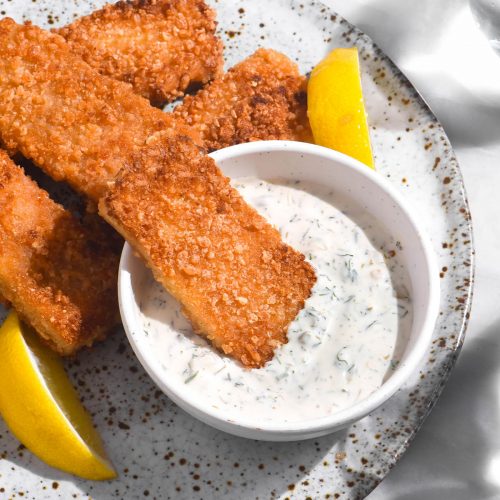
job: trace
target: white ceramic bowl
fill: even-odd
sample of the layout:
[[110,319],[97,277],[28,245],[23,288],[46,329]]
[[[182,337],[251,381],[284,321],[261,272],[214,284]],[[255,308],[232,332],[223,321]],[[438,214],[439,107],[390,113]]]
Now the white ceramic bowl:
[[398,256],[409,274],[413,309],[413,320],[409,340],[399,365],[382,386],[365,399],[348,408],[324,417],[286,424],[278,422],[254,424],[244,418],[228,420],[223,411],[201,404],[194,395],[185,390],[185,385],[169,379],[161,368],[161,357],[146,345],[144,336],[131,333],[141,331],[139,303],[134,292],[134,277],[145,274],[145,268],[127,243],[124,248],[119,270],[119,297],[122,320],[131,345],[143,366],[162,391],[187,412],[206,423],[226,432],[253,439],[287,441],[311,438],[333,432],[363,417],[381,405],[397,391],[417,368],[428,348],[439,306],[439,277],[434,255],[429,241],[420,227],[417,215],[409,208],[401,195],[380,175],[359,162],[338,152],[310,144],[287,141],[264,141],[233,146],[210,154],[225,174],[232,178],[252,176],[264,179],[283,178],[303,180],[330,187],[337,193],[349,197],[373,215],[403,247]]

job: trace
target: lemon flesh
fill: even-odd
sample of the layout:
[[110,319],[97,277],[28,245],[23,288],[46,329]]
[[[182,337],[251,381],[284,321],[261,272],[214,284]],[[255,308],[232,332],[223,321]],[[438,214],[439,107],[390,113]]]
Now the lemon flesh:
[[93,426],[90,416],[83,407],[65,372],[61,361],[58,356],[43,345],[33,331],[21,324],[16,313],[12,311],[0,328],[0,413],[13,434],[32,452],[49,465],[86,479],[99,480],[116,478],[116,473],[107,458],[100,438]]
[[367,119],[363,100],[358,53],[357,48],[339,48],[334,50],[313,69],[308,84],[308,115],[315,143],[338,151],[357,159],[374,169]]

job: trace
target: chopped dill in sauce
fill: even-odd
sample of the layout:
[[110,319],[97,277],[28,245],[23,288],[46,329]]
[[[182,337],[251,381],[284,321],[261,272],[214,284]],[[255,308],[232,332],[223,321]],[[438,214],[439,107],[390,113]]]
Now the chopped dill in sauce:
[[391,248],[401,250],[399,242],[393,241],[386,230],[349,200],[342,199],[320,186],[299,182],[273,183],[247,177],[233,182],[244,198],[277,228],[286,242],[302,252],[315,269],[318,279],[311,296],[288,330],[288,343],[276,349],[274,358],[261,369],[247,369],[213,349],[200,337],[192,332],[189,324],[180,312],[180,306],[149,276],[139,292],[148,346],[170,376],[183,382],[187,390],[224,413],[229,420],[238,413],[259,421],[293,421],[324,416],[347,407],[366,397],[382,384],[398,366],[411,327],[412,309],[406,272]]

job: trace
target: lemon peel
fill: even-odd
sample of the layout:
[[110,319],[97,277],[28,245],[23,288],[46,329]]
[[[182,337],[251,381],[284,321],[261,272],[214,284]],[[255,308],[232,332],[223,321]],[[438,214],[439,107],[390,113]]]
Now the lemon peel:
[[82,405],[76,392],[66,374],[60,358],[41,342],[33,331],[21,323],[16,313],[11,312],[0,328],[0,351],[2,355],[0,366],[0,413],[13,434],[33,453],[46,463],[56,468],[87,479],[102,480],[116,478],[116,473],[106,456],[100,437],[93,426],[91,418]]
[[369,131],[363,98],[361,82],[359,60],[357,48],[337,48],[332,51],[313,69],[308,84],[308,115],[315,143],[338,151],[357,159],[374,169],[374,164],[370,142]]

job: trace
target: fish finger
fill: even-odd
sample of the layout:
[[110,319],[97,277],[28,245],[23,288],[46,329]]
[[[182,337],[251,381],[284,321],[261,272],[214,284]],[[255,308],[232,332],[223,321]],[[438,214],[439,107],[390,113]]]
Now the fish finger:
[[89,346],[95,341],[104,337],[120,320],[117,299],[117,275],[120,251],[114,239],[108,237],[104,228],[100,229],[94,224],[91,229],[84,227],[72,214],[50,199],[47,193],[36,185],[4,152],[0,150],[0,296],[14,307],[25,322],[33,327],[53,350],[63,355],[71,355],[84,346]]
[[182,305],[184,312],[198,333],[204,336],[217,348],[249,367],[261,367],[273,357],[276,348],[287,341],[286,333],[290,323],[302,308],[316,279],[314,271],[301,254],[283,242],[278,231],[243,200],[211,158],[205,155],[187,138],[162,138],[158,136],[153,144],[143,149],[123,168],[99,205],[99,214],[124,236],[152,270],[155,277]]
[[0,45],[2,49],[0,60],[0,137],[5,148],[11,152],[19,151],[56,181],[65,181],[74,189],[96,202],[106,190],[107,182],[115,176],[127,158],[141,147],[158,131],[176,127],[172,117],[151,106],[147,100],[133,93],[129,85],[99,74],[71,51],[62,37],[32,25],[18,25],[10,17],[0,21]]
[[160,106],[183,95],[189,86],[204,84],[221,74],[223,65],[222,52],[222,43],[215,33],[216,26],[215,13],[203,0],[133,0],[117,2],[76,20],[71,24],[55,31],[65,38],[72,51],[100,73],[131,84],[136,93],[150,100],[153,105]]
[[220,79],[215,80],[193,98],[187,97],[184,104],[169,114],[151,106],[147,100],[134,94],[128,85],[101,75],[72,53],[62,37],[30,25],[19,25],[9,18],[0,21],[0,44],[2,51],[0,62],[0,139],[10,152],[19,151],[55,180],[64,181],[96,203],[106,191],[107,185],[134,153],[154,139],[156,133],[190,136],[197,145],[207,150],[217,149],[241,142],[270,139],[311,140],[305,102],[305,78],[299,72],[297,66],[285,56],[274,51],[262,49],[242,62]]
[[260,49],[232,68],[223,76],[215,80],[193,96],[186,96],[182,104],[175,108],[173,114],[177,121],[189,126],[191,135],[195,136],[195,141],[210,151],[240,143],[261,140],[293,140],[307,142],[313,142],[312,134],[307,116],[307,78],[301,75],[296,64],[283,54],[269,49]]

